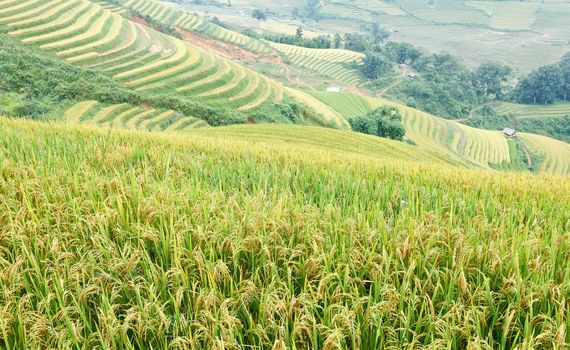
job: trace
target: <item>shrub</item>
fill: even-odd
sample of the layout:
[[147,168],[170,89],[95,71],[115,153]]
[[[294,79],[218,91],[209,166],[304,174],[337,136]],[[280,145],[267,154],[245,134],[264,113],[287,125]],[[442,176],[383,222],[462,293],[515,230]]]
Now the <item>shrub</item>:
[[385,106],[370,112],[364,115],[355,117],[349,119],[349,123],[354,131],[401,141],[405,134],[405,129],[402,123],[402,118],[397,109],[393,107],[389,107]]

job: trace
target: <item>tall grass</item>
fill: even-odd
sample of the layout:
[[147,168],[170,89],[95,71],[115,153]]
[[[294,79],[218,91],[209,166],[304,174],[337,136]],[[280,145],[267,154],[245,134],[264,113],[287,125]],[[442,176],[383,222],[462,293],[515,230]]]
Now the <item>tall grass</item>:
[[[0,346],[9,349],[65,348],[136,349],[373,349],[388,348],[507,349],[568,348],[570,259],[570,181],[566,178],[474,171],[442,163],[396,161],[388,154],[395,150],[422,153],[407,145],[338,131],[313,128],[267,126],[237,127],[188,132],[182,136],[99,131],[0,118]],[[334,137],[347,143],[345,151],[325,142]]]

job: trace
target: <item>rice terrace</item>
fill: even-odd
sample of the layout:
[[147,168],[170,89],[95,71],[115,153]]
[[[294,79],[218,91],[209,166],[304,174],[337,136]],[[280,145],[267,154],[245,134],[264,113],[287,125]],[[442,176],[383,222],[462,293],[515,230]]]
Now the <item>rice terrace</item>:
[[421,0],[0,0],[0,349],[262,349],[279,350],[324,349],[570,349],[570,0]]

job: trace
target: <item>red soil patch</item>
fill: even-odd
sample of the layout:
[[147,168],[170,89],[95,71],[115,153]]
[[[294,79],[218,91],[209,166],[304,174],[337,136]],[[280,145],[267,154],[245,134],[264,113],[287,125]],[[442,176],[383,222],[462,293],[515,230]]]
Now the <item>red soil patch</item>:
[[162,28],[159,27],[159,26],[152,24],[148,22],[143,18],[138,16],[131,16],[130,20],[138,24],[140,24],[154,29],[159,32],[163,32]]
[[213,52],[221,56],[232,60],[245,61],[265,61],[280,64],[284,64],[280,56],[270,56],[250,51],[243,48],[237,45],[216,40],[205,37],[177,26],[174,26],[174,29],[181,34],[182,38],[186,41],[204,49],[210,52]]
[[207,38],[174,25],[174,29],[179,32],[184,40],[189,42],[210,52],[213,52],[229,59],[235,58],[249,60],[253,60],[258,59],[256,55],[235,45],[224,43]]
[[131,16],[130,20],[138,24],[144,25],[150,27],[152,26],[143,18],[138,16]]

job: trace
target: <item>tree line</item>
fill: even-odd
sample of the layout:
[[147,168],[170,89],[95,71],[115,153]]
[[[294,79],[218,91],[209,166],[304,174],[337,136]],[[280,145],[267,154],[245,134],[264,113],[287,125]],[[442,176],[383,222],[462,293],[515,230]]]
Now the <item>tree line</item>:
[[516,101],[524,103],[540,104],[547,104],[552,103],[558,100],[568,101],[570,94],[570,51],[559,62],[541,67],[522,78],[513,92],[512,96]]
[[405,64],[409,70],[414,72],[415,78],[406,80],[391,92],[392,96],[411,106],[416,107],[441,116],[450,117],[466,116],[473,108],[489,101],[498,100],[531,104],[547,104],[559,101],[567,101],[570,95],[570,52],[557,63],[541,67],[525,76],[517,78],[515,69],[507,65],[493,62],[485,62],[475,69],[466,67],[459,58],[447,53],[430,54],[407,43],[388,42],[384,45],[376,45],[366,52],[364,63],[360,68],[362,74],[372,83],[386,84],[386,79],[393,79],[396,65]]

